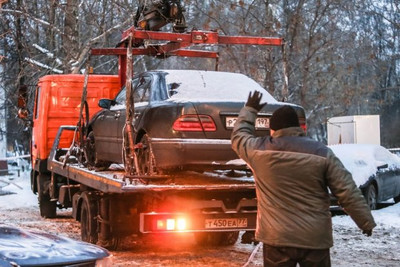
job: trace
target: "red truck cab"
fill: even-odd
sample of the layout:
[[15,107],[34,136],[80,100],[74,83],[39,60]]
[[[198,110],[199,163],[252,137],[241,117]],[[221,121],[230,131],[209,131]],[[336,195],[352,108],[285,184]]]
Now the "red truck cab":
[[[36,90],[33,114],[33,121],[31,151],[32,162],[33,178],[40,172],[47,172],[47,160],[57,132],[61,125],[76,125],[79,119],[79,115],[84,82],[84,75],[74,74],[67,74],[65,75],[48,75],[39,79],[38,86]],[[102,98],[114,98],[120,89],[119,79],[117,75],[93,75],[89,75],[87,90],[87,101],[89,109],[89,115],[92,115],[100,109],[98,106],[98,100]],[[69,135],[63,135],[60,141],[60,145],[68,146],[72,142],[73,134],[69,132]]]

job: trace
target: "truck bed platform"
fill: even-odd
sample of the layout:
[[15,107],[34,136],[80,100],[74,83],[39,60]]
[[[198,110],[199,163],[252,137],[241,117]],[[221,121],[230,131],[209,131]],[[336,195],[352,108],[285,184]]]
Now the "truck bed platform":
[[79,163],[71,156],[68,162],[64,164],[63,159],[68,150],[67,148],[59,148],[59,142],[62,131],[67,130],[72,131],[77,128],[74,126],[61,126],[58,133],[49,156],[48,163],[48,169],[52,172],[94,189],[99,190],[105,193],[136,193],[142,191],[172,191],[195,190],[218,190],[222,191],[227,190],[255,189],[255,186],[253,177],[248,177],[248,172],[242,171],[218,171],[201,173],[192,171],[184,171],[173,173],[169,175],[145,176],[127,176],[122,165],[114,164],[106,171],[100,171],[90,170]]
[[[90,170],[79,164],[67,164],[64,168],[62,162],[52,160],[50,164],[50,170],[58,174],[69,178],[75,181],[106,193],[124,193],[146,191],[152,190],[155,191],[161,191],[172,190],[176,191],[187,190],[220,190],[251,189],[255,188],[253,177],[247,177],[244,171],[240,177],[230,177],[222,172],[210,172],[200,173],[189,171],[175,173],[170,175],[148,176],[135,176],[127,177],[123,168],[115,164],[111,166],[109,170],[105,171],[100,171]],[[235,172],[236,176],[241,174],[239,172]]]

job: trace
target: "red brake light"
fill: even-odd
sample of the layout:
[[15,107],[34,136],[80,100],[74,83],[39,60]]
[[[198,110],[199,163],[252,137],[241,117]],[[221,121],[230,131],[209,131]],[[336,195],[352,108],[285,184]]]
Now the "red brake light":
[[300,123],[300,127],[304,130],[305,134],[307,131],[307,127],[306,123]]
[[213,120],[210,116],[206,115],[183,115],[177,119],[174,123],[172,128],[176,131],[206,131],[210,132],[212,131],[216,131],[216,126]]

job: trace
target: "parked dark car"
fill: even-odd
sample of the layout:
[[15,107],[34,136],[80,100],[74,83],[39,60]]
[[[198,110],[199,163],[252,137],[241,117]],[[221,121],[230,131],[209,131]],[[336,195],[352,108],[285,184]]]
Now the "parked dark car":
[[84,267],[97,266],[102,267],[112,266],[111,256],[107,250],[103,248],[87,243],[81,241],[77,241],[64,237],[36,231],[29,231],[10,226],[0,225],[0,266],[86,266]]
[[[230,138],[231,132],[239,112],[251,91],[258,90],[263,93],[263,101],[268,103],[258,115],[256,123],[258,135],[265,135],[269,133],[269,119],[273,111],[285,104],[277,101],[269,93],[253,80],[242,74],[222,72],[189,70],[160,70],[146,72],[134,77],[132,84],[135,105],[134,110],[134,142],[143,144],[136,151],[140,168],[142,174],[153,174],[159,170],[178,169],[242,169],[246,168],[242,161],[240,165],[235,161],[238,157],[231,148]],[[87,150],[90,165],[97,167],[106,167],[113,163],[123,163],[123,130],[126,118],[125,102],[126,98],[126,92],[124,87],[113,100],[105,99],[100,100],[99,104],[103,109],[94,116],[89,124],[88,139],[90,143]],[[299,116],[301,124],[305,129],[305,116],[303,108],[292,104]]]
[[352,174],[356,184],[362,191],[371,210],[377,209],[378,204],[389,200],[393,198],[394,202],[400,202],[400,158],[385,148],[379,145],[355,144],[343,144],[339,145],[332,145],[330,147],[343,164]]

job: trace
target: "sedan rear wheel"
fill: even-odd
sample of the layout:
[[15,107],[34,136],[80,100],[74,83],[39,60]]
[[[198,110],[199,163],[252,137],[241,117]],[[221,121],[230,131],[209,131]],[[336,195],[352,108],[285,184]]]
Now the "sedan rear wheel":
[[370,184],[366,189],[364,195],[367,203],[371,210],[376,210],[377,208],[377,192],[376,188],[374,184]]
[[108,168],[111,164],[111,162],[106,161],[98,160],[96,154],[96,148],[95,139],[93,131],[91,131],[88,135],[86,140],[85,151],[86,163],[89,169],[90,168],[95,169],[101,171],[99,170],[104,170]]
[[140,144],[141,142],[141,147],[137,149],[137,154],[139,173],[141,175],[153,175],[157,173],[156,165],[154,156],[149,138],[147,134],[145,134],[141,139]]

